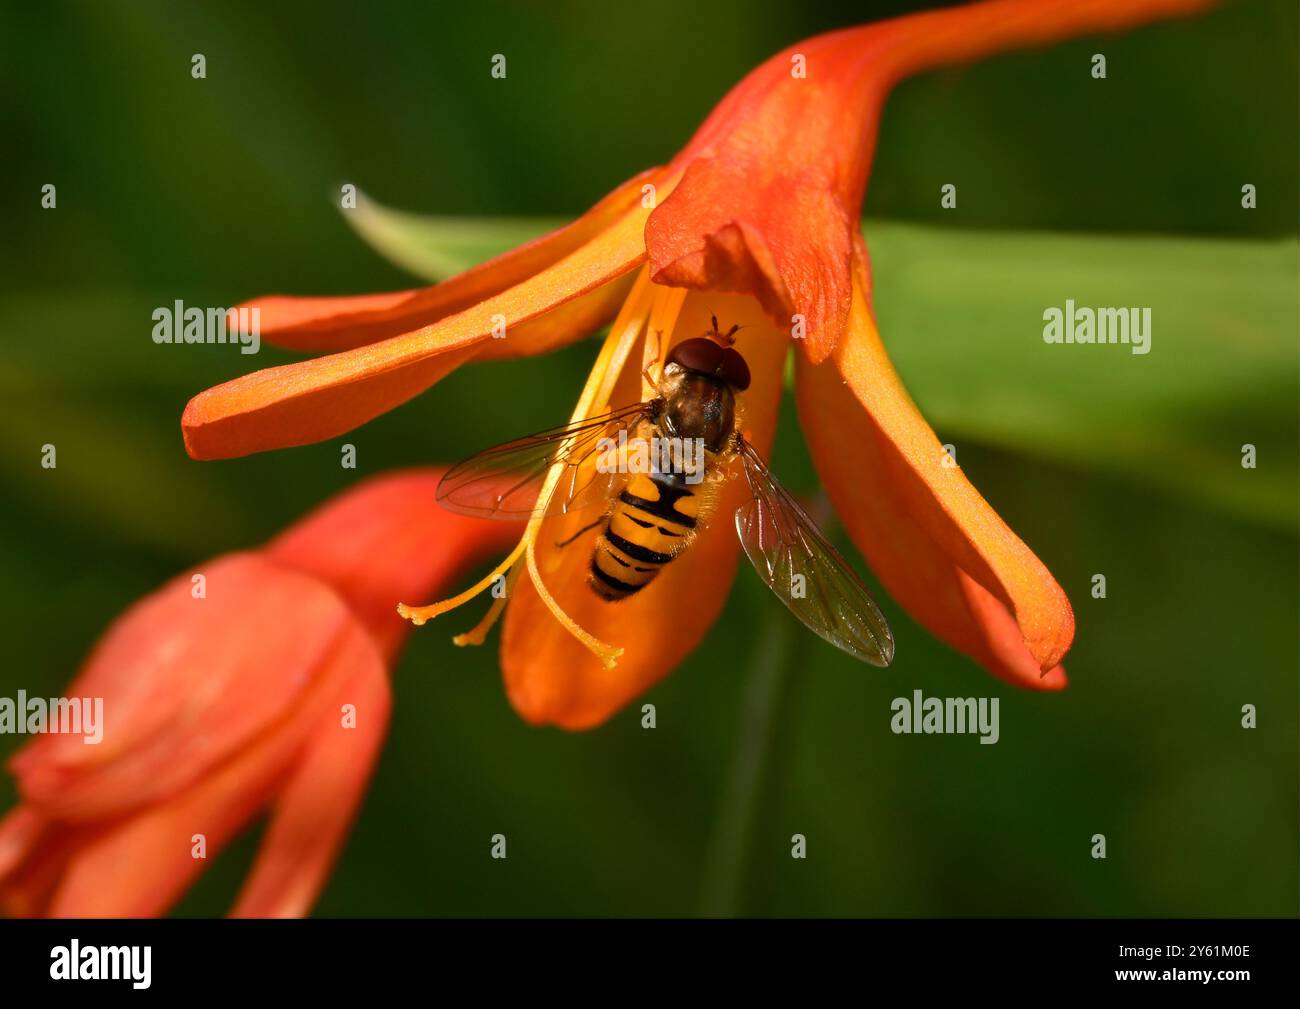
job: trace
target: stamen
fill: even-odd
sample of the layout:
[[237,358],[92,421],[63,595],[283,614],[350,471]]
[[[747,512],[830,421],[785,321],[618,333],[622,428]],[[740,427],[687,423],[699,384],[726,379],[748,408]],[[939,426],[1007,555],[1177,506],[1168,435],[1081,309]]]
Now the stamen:
[[[648,268],[643,268],[607,337],[570,420],[579,421],[594,415],[605,407],[638,339],[642,337],[647,318],[662,289],[650,283]],[[597,639],[582,628],[563,610],[543,583],[537,566],[534,546],[545,515],[540,513],[531,519],[522,538],[529,573],[539,596],[558,622],[595,655],[607,669],[613,668],[622,651]],[[549,503],[563,467],[557,464],[548,474],[538,499]]]
[[596,638],[586,631],[563,610],[544,585],[536,564],[535,551],[530,541],[526,554],[527,566],[534,586],[540,598],[560,624],[600,660],[606,670],[612,670],[623,653],[624,648],[612,646]]
[[652,315],[654,306],[665,289],[651,283],[649,279],[649,270],[646,266],[640,273],[607,338],[573,414],[572,420],[584,419],[597,413],[606,406],[625,367],[637,340],[644,332],[648,316]]
[[644,377],[646,372],[661,379],[668,356],[674,331],[688,293],[686,289],[660,287],[657,292],[651,309],[643,355],[643,396],[648,397],[654,394],[654,389]]
[[483,644],[487,634],[499,619],[512,592],[523,566],[515,562],[506,577],[506,585],[504,593],[495,598],[489,609],[477,625],[469,631],[453,637],[452,642],[458,646],[478,646]]
[[398,604],[397,611],[401,617],[411,620],[416,626],[422,625],[428,620],[462,605],[492,586],[498,577],[507,576],[510,570],[523,553],[527,545],[527,533],[509,555],[480,581],[463,592],[448,599],[424,606],[413,607],[403,603]]

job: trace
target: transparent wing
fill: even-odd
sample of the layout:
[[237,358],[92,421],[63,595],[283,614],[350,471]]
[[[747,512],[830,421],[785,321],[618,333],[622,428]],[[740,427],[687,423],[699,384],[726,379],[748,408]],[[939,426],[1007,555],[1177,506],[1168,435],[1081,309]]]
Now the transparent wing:
[[[448,510],[477,517],[516,519],[562,514],[605,503],[625,476],[613,469],[603,473],[595,460],[605,438],[616,439],[621,430],[633,431],[646,414],[649,405],[640,403],[488,448],[453,467],[444,474],[437,489],[437,501]],[[563,466],[556,487],[547,502],[537,502],[548,473],[557,463]]]
[[754,498],[735,512],[737,533],[745,551],[758,574],[792,613],[813,632],[853,656],[872,665],[888,666],[895,651],[893,636],[883,615],[844,557],[829,543],[808,514],[776,480],[750,444],[744,443],[740,453]]

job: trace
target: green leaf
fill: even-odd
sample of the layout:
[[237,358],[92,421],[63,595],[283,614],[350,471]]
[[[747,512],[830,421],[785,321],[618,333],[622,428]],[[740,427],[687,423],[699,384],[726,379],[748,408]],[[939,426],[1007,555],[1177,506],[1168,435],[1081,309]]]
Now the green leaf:
[[[875,308],[883,338],[910,391],[943,440],[957,445],[970,440],[1164,489],[1258,522],[1290,530],[1296,528],[1298,398],[1295,340],[1295,284],[1300,256],[1296,240],[1260,241],[971,230],[870,221],[865,229],[871,251]],[[556,227],[555,220],[433,218],[393,211],[366,200],[347,216],[361,235],[390,260],[429,280],[441,279]],[[1043,338],[1045,309],[1064,308],[1068,298],[1077,306],[1151,309],[1151,352],[1141,356],[1125,345],[1047,344]],[[1243,445],[1256,446],[1257,468],[1242,467]]]
[[[1143,485],[1160,487],[1266,524],[1292,529],[1296,526],[1298,396],[1295,337],[1298,243],[955,230],[881,222],[868,225],[876,313],[883,338],[911,393],[945,442],[969,439],[1049,460],[1116,474]],[[1141,356],[1125,345],[1046,344],[1044,310],[1064,307],[1068,298],[1078,306],[1150,308],[1151,351]],[[1245,444],[1257,446],[1257,469],[1242,467]]]
[[386,207],[358,192],[356,208],[342,210],[345,220],[363,240],[388,260],[423,280],[438,282],[561,226],[565,221],[561,219],[522,218],[480,218],[418,215]]

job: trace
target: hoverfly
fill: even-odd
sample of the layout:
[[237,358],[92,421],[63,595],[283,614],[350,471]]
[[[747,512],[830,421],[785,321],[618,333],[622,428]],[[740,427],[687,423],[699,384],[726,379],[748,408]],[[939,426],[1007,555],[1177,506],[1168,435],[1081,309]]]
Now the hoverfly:
[[[732,344],[737,327],[722,335],[715,316],[711,332],[681,342],[671,350],[653,398],[487,449],[448,470],[437,488],[437,499],[446,509],[471,516],[517,520],[591,510],[596,518],[557,546],[565,546],[598,527],[587,579],[594,594],[613,605],[639,592],[667,565],[683,554],[711,516],[710,481],[732,478],[739,459],[752,496],[733,516],[738,537],[756,572],[789,610],[812,631],[852,656],[879,667],[891,663],[895,643],[884,616],[843,556],[831,545],[809,515],[779,483],[738,427],[736,397],[750,386],[749,366]],[[549,473],[559,466],[559,478],[546,500],[539,500]],[[636,465],[636,449],[661,448],[640,454],[642,465]]]

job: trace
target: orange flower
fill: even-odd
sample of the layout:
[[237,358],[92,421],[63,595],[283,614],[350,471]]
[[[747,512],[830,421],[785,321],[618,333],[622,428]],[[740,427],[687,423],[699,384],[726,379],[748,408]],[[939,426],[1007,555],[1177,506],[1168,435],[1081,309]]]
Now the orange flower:
[[[918,70],[1086,32],[1116,30],[1206,6],[1204,0],[992,0],[822,35],[798,44],[758,67],[727,96],[675,160],[625,183],[573,224],[432,288],[356,298],[259,298],[263,338],[288,348],[335,352],[311,361],[263,370],[200,394],[182,418],[186,446],[194,458],[219,458],[316,441],[342,433],[418,394],[465,362],[541,353],[593,333],[623,305],[573,417],[580,419],[647,395],[641,370],[662,365],[672,344],[705,332],[710,312],[746,327],[737,344],[754,378],[743,399],[746,436],[764,454],[771,443],[790,337],[798,338],[796,389],[800,418],[826,490],[854,541],[890,593],[924,626],[1010,683],[1043,690],[1065,686],[1061,660],[1073,638],[1073,615],[1061,587],[948,460],[891,367],[871,314],[866,250],[857,225],[881,107],[893,83]],[[553,546],[572,525],[567,519],[535,522],[499,571],[513,585],[503,638],[503,670],[511,700],[526,719],[574,728],[595,724],[669,672],[705,633],[722,606],[738,558],[735,538],[724,522],[715,523],[646,590],[614,606],[594,597],[578,569],[587,559]],[[745,502],[744,481],[732,481],[721,494],[720,514]],[[486,581],[453,601],[407,611],[418,618],[442,612],[490,584]],[[504,606],[499,599],[484,623],[458,640],[477,643]]]
[[38,735],[11,759],[22,802],[0,822],[0,911],[17,916],[93,917],[152,916],[167,911],[207,863],[195,855],[201,842],[212,857],[263,810],[270,809],[270,826],[231,914],[248,917],[297,916],[308,912],[324,884],[362,797],[385,734],[390,703],[387,669],[408,627],[391,611],[394,594],[433,591],[447,584],[478,555],[499,549],[515,532],[507,525],[466,519],[429,506],[441,472],[422,470],[375,479],[337,498],[260,550],[227,554],[178,577],[125,612],[102,638],[64,696],[103,699],[103,740],[92,746],[77,734]]

